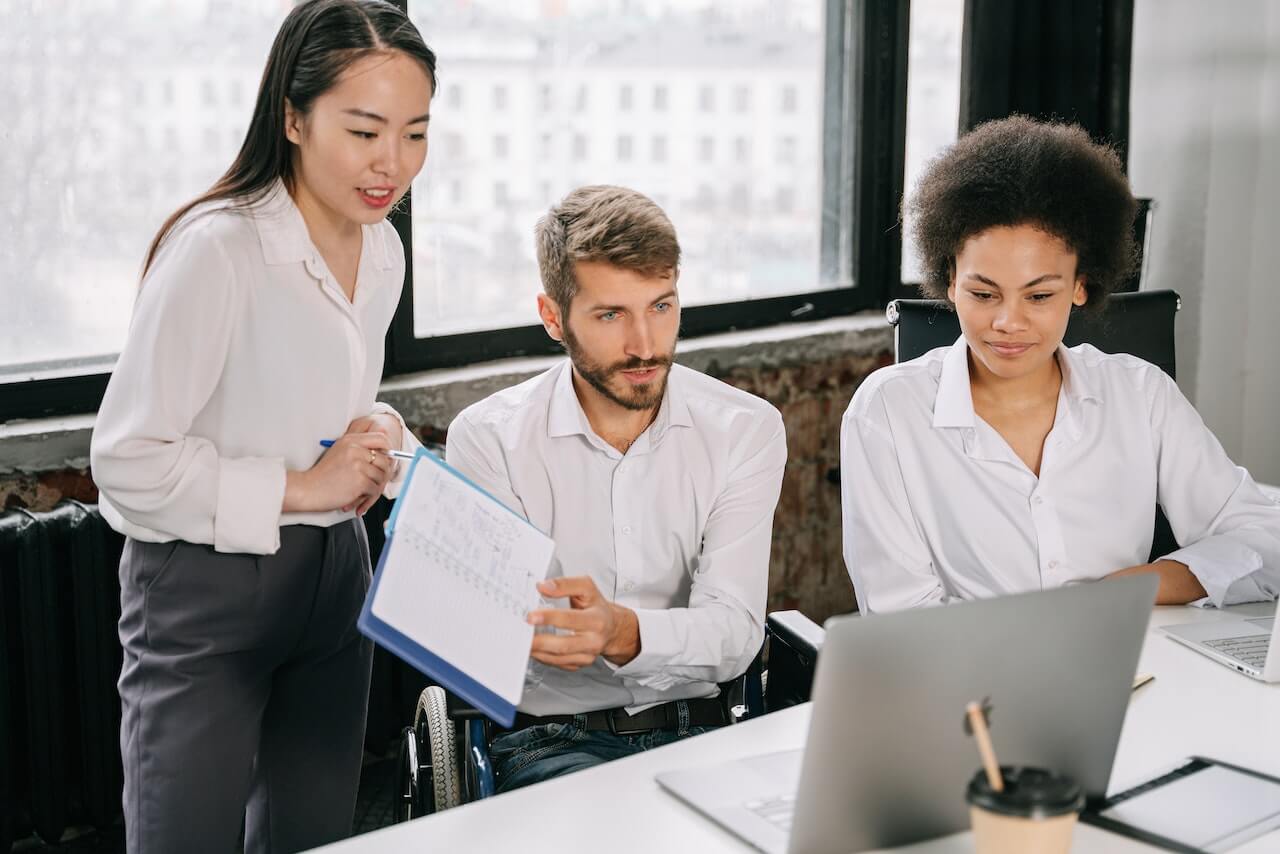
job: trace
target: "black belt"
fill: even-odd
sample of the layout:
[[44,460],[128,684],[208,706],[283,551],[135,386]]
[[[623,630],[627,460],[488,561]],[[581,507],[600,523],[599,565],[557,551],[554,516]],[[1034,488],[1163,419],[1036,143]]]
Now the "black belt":
[[681,706],[687,711],[687,720],[683,722],[685,726],[723,726],[730,722],[721,697],[666,702],[631,715],[623,708],[599,710],[578,715],[564,714],[537,716],[517,712],[512,730],[551,724],[572,724],[585,716],[584,728],[589,731],[607,731],[620,735],[636,734],[654,730],[675,730],[681,727]]

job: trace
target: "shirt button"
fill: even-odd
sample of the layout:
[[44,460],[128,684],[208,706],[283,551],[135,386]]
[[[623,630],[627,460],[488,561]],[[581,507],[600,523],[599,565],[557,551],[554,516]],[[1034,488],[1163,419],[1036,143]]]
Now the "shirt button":
[[630,526],[624,526],[621,530],[624,535],[630,535],[632,530]]
[[1036,495],[1033,500],[1035,504],[1039,505],[1043,504],[1043,500],[1042,496]]
[[1054,560],[1050,560],[1047,565],[1050,570],[1056,569],[1058,566],[1058,561]]
[[631,592],[635,586],[633,582],[629,582],[624,583],[623,588],[624,592]]

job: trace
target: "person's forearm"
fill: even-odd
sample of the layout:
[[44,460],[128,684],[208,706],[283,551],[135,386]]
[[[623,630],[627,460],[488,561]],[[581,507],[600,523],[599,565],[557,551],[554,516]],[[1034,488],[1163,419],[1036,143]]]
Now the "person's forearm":
[[1172,560],[1160,560],[1153,563],[1126,568],[1113,573],[1110,577],[1121,577],[1134,574],[1151,573],[1158,575],[1159,583],[1155,605],[1175,605],[1186,604],[1204,598],[1207,594],[1203,586],[1186,564]]
[[615,665],[622,666],[633,660],[640,654],[641,646],[638,620],[634,610],[611,603],[609,607],[613,610],[615,630],[612,637],[601,653],[607,660]]

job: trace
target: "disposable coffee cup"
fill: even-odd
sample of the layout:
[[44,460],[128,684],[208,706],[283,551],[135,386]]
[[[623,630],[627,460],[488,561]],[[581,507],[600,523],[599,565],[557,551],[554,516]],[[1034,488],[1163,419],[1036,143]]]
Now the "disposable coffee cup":
[[1082,789],[1069,777],[1041,769],[1016,766],[1001,766],[1005,790],[997,792],[992,788],[984,771],[980,769],[970,781],[966,793],[977,854],[1068,854],[1078,814],[1084,804]]

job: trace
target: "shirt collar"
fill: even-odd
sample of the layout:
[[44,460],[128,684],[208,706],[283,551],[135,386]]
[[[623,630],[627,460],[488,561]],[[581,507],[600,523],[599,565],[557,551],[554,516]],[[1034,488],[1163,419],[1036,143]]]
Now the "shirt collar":
[[[300,211],[282,181],[277,178],[262,198],[252,205],[254,216],[266,264],[275,265],[303,262],[318,263],[318,254]],[[362,226],[362,251],[378,270],[385,271],[393,268],[390,250],[383,229],[373,226]]]
[[[976,419],[971,394],[967,342],[962,335],[949,350],[943,359],[934,408],[933,427],[950,427],[973,428]],[[1056,353],[1062,373],[1062,388],[1059,400],[1074,402],[1090,400],[1101,402],[1101,398],[1090,379],[1089,371],[1082,366],[1078,355],[1060,343]],[[1080,427],[1072,405],[1059,411],[1057,423],[1064,424],[1074,437],[1078,438]]]
[[962,334],[950,348],[943,359],[934,409],[933,427],[973,427],[975,418],[969,376],[967,343]]
[[[573,387],[571,362],[566,358],[553,385],[548,415],[548,435],[552,438],[580,435],[593,439],[598,439],[590,424]],[[682,372],[686,369],[674,364],[669,373],[667,385],[661,404],[653,422],[632,447],[631,452],[643,453],[657,444],[669,428],[675,426],[691,427],[693,423],[685,392]]]
[[1060,344],[1057,353],[1063,377],[1063,387],[1067,395],[1073,399],[1079,401],[1091,400],[1100,403],[1103,399],[1098,388],[1092,381],[1091,373],[1082,363],[1080,354]]

